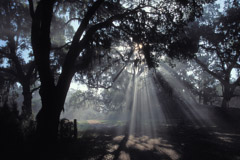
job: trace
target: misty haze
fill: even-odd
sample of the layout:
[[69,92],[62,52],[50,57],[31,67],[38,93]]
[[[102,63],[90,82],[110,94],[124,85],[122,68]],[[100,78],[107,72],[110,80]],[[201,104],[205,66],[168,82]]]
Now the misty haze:
[[157,0],[9,0],[0,1],[0,155],[0,159],[98,160],[240,160],[240,155],[240,0],[175,0],[169,1]]

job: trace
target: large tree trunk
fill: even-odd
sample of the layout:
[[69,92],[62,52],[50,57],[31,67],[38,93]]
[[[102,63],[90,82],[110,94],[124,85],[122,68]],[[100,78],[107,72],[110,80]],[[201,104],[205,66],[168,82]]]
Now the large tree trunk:
[[[87,37],[82,39],[80,44],[79,40],[83,32],[92,16],[104,0],[97,0],[90,9],[80,26],[80,29],[78,29],[73,38],[73,41],[66,57],[64,63],[62,67],[62,72],[58,80],[57,86],[55,83],[56,82],[52,73],[50,65],[50,51],[51,47],[50,32],[51,22],[55,0],[41,0],[39,1],[35,11],[32,1],[30,0],[30,12],[33,20],[32,25],[32,29],[31,36],[32,44],[35,60],[41,83],[40,92],[41,99],[42,103],[42,107],[37,116],[37,136],[40,141],[44,143],[46,142],[48,143],[53,141],[57,139],[59,121],[60,115],[64,105],[65,100],[72,78],[75,72],[75,62],[80,53],[86,45],[90,38],[90,36],[84,36]],[[83,62],[81,68],[87,67],[90,62],[85,60],[83,55]],[[90,55],[85,54],[86,58]],[[91,35],[91,32],[88,33]]]
[[200,105],[201,103],[201,95],[199,93],[198,101]]
[[39,142],[44,144],[53,142],[57,139],[58,127],[59,119],[61,111],[61,106],[58,106],[57,102],[58,98],[58,92],[55,85],[55,81],[53,75],[51,71],[50,62],[50,52],[51,46],[50,33],[50,29],[53,10],[53,6],[55,1],[50,1],[43,0],[39,1],[34,13],[33,6],[30,6],[32,19],[32,29],[31,36],[33,51],[35,59],[35,63],[40,77],[41,86],[39,91],[41,98],[42,103],[42,107],[38,114],[36,118],[37,120],[37,139]]
[[224,97],[223,98],[221,106],[224,110],[225,109],[229,108],[229,102],[230,100]]
[[47,88],[46,89],[43,85],[40,90],[39,92],[41,97],[42,103],[42,107],[38,114],[37,115],[37,137],[40,142],[46,143],[53,142],[57,140],[58,129],[59,119],[61,111],[60,106],[59,107],[57,103],[58,95],[56,89],[56,87],[54,86]]
[[32,94],[30,90],[30,84],[29,84],[25,83],[27,84],[22,84],[23,90],[22,94],[24,98],[22,109],[22,118],[26,120],[29,120],[30,116],[31,118],[32,112]]
[[228,108],[229,108],[229,103],[232,97],[233,97],[233,93],[229,85],[224,85],[223,88],[223,97],[221,107],[225,109]]
[[61,87],[57,86],[46,87],[42,86],[40,90],[40,94],[42,102],[42,107],[37,116],[37,137],[41,142],[45,143],[54,142],[57,140],[58,136],[58,130],[60,115],[63,109],[67,93],[71,83],[72,75],[68,75],[68,80],[66,80],[64,84],[61,85]]
[[205,92],[203,98],[203,103],[204,105],[208,105],[208,100]]
[[221,107],[225,109],[229,108],[229,103],[232,97],[231,94],[231,92],[227,91],[226,90],[223,94],[223,97]]

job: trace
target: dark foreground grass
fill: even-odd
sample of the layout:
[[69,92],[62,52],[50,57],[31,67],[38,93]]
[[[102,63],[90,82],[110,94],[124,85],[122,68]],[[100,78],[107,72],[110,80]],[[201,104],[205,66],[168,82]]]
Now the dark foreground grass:
[[1,156],[7,158],[0,158],[1,159],[26,159],[75,160],[115,160],[119,159],[128,160],[205,160],[240,160],[240,109],[231,109],[227,111],[224,111],[218,108],[211,108],[212,115],[215,116],[211,118],[217,122],[215,126],[198,126],[186,123],[166,124],[161,124],[156,129],[157,136],[153,137],[146,135],[141,135],[137,134],[131,135],[127,132],[127,128],[122,121],[101,121],[79,122],[78,127],[83,127],[79,132],[79,138],[76,140],[60,140],[58,143],[47,146],[44,148],[38,149],[31,143],[8,144],[5,148],[1,150]]

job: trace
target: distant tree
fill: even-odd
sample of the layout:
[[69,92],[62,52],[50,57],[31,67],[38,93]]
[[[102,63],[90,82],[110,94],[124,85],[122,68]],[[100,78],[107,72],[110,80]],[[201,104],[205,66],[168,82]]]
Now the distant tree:
[[203,104],[207,105],[208,104],[213,105],[213,103],[218,101],[219,95],[217,91],[217,86],[219,86],[219,82],[212,76],[205,72],[195,61],[192,60],[190,61],[177,62],[175,67],[174,68],[180,80],[184,84],[186,88],[190,90],[193,95],[195,95],[198,100],[199,104]]
[[[32,93],[40,88],[37,82],[38,76],[35,63],[33,59],[33,53],[31,45],[31,18],[29,14],[29,8],[26,2],[27,1],[11,0],[0,1],[0,10],[1,8],[0,17],[2,22],[0,25],[1,30],[0,33],[0,38],[1,42],[0,49],[0,58],[1,62],[0,71],[9,81],[19,82],[22,87],[22,92],[24,99],[22,109],[22,117],[27,120],[32,114]],[[54,76],[58,76],[57,72],[61,68],[59,66],[62,62],[62,57],[66,56],[62,45],[61,47],[60,44],[64,43],[73,30],[73,28],[69,26],[71,25],[65,24],[64,18],[60,17],[53,17],[52,23],[52,30],[51,34],[52,38],[52,47],[51,54],[55,55],[50,58],[50,63],[53,64],[51,69],[55,72]],[[66,32],[66,34],[59,34],[59,32]]]
[[[132,75],[126,70],[122,71],[121,73],[121,70],[116,73],[114,71],[115,75],[113,79],[117,77],[119,75],[118,79],[117,80],[113,82],[113,80],[102,80],[98,82],[94,83],[95,82],[88,82],[87,87],[88,85],[88,89],[89,90],[85,91],[78,90],[72,94],[69,100],[68,107],[71,108],[85,108],[83,109],[90,108],[96,110],[97,112],[106,113],[113,111],[122,111],[126,105],[125,102],[126,95],[125,94],[130,90],[127,87],[129,84],[130,79]],[[101,82],[103,81],[107,82],[106,84]],[[111,78],[111,75],[106,76]],[[100,84],[95,84],[98,83]]]
[[200,73],[197,78],[197,83],[198,81],[197,88],[197,93],[199,98],[199,102],[200,104],[209,105],[213,105],[214,102],[217,102],[217,98],[219,97],[217,90],[217,87],[219,83],[217,82],[216,81],[213,77],[208,75],[208,74],[204,72],[200,72]]
[[10,93],[9,93],[10,91],[10,87],[14,85],[16,81],[15,81],[14,77],[13,77],[10,75],[4,72],[1,72],[0,70],[0,76],[1,74],[0,79],[0,106],[2,106],[6,103],[8,102],[8,98]]
[[24,99],[22,109],[22,117],[27,120],[32,114],[32,107],[31,105],[32,93],[36,88],[32,88],[34,83],[36,80],[36,73],[35,66],[34,62],[32,58],[27,56],[32,55],[31,51],[30,36],[30,30],[31,22],[27,5],[22,3],[17,0],[6,0],[0,2],[0,18],[1,22],[0,27],[0,38],[1,42],[0,49],[0,55],[1,63],[0,70],[1,76],[5,77],[9,82],[19,82],[21,85],[23,90],[22,92]]
[[238,95],[235,94],[235,90],[240,84],[240,79],[239,75],[240,69],[240,49],[239,45],[240,39],[240,4],[236,1],[232,2],[228,2],[228,8],[218,17],[209,17],[213,21],[210,23],[200,24],[199,31],[200,35],[199,44],[199,49],[196,55],[195,60],[204,70],[220,82],[222,86],[222,93],[223,98],[221,107],[228,109],[231,98]]

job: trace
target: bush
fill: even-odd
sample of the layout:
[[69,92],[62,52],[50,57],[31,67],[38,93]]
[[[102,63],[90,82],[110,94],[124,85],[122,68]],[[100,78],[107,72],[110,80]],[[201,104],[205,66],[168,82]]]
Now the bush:
[[23,136],[21,127],[21,123],[19,113],[17,109],[17,105],[15,104],[11,107],[10,108],[6,102],[0,109],[0,131],[1,129],[0,136],[0,140],[3,144],[7,144],[18,143],[23,139]]

